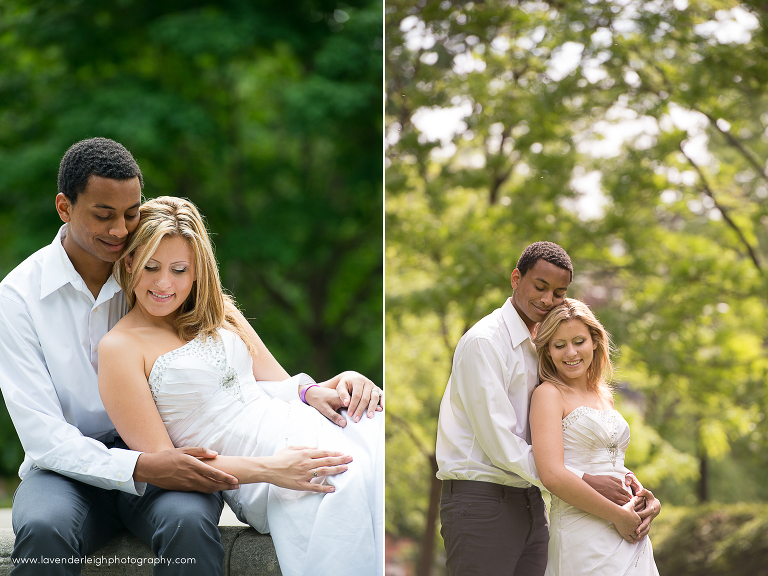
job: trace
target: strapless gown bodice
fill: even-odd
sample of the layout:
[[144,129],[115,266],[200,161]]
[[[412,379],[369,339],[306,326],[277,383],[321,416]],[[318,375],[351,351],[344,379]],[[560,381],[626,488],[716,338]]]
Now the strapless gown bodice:
[[[546,576],[658,576],[650,540],[647,536],[637,543],[629,543],[622,538],[611,523],[572,506],[552,495],[550,514],[550,540]],[[624,465],[624,458],[630,439],[629,425],[617,410],[598,410],[583,406],[575,409],[562,421],[564,460],[565,464],[588,474],[613,476],[622,480],[628,471]]]
[[149,384],[159,412],[174,446],[204,446],[222,454],[260,456],[272,454],[289,407],[285,401],[296,395],[299,382],[307,376],[301,375],[284,382],[256,382],[252,370],[252,361],[249,351],[240,338],[231,331],[219,329],[217,337],[201,336],[179,348],[159,357],[153,366],[149,379]]
[[[225,492],[224,497],[239,519],[260,531],[272,534],[283,576],[383,574],[383,515],[383,417],[379,412],[372,420],[365,417],[357,424],[347,417],[347,427],[339,428],[316,410],[298,400],[298,386],[302,383],[313,383],[312,379],[302,374],[282,382],[255,381],[250,352],[241,338],[230,331],[221,328],[215,336],[201,336],[181,347],[159,357],[153,366],[148,381],[156,405],[174,446],[202,446],[228,456],[271,456],[286,446],[306,446],[340,451],[354,457],[347,472],[323,480],[336,488],[335,493],[327,494],[292,490],[265,483],[243,484],[240,489]],[[356,562],[350,562],[347,551],[354,546]]]
[[577,469],[586,470],[595,475],[610,475],[623,479],[628,470],[624,467],[624,456],[630,440],[629,426],[617,410],[597,410],[585,406],[581,406],[572,411],[562,422],[565,464]]

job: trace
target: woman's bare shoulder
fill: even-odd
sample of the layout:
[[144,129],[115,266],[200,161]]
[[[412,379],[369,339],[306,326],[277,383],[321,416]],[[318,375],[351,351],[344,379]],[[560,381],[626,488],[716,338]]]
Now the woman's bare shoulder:
[[118,322],[100,341],[98,347],[100,357],[104,355],[117,354],[131,356],[136,355],[141,356],[141,340],[138,334],[126,324],[122,325]]
[[532,398],[537,398],[541,401],[550,402],[556,401],[562,403],[562,395],[557,385],[549,381],[544,381],[535,388],[533,393]]
[[532,426],[539,428],[545,425],[548,427],[558,425],[562,418],[565,406],[563,396],[557,385],[551,382],[546,381],[537,386],[532,395],[530,417]]

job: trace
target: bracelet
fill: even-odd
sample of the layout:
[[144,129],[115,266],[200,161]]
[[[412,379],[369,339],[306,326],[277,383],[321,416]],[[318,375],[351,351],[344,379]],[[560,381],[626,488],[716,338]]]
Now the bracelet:
[[306,400],[306,393],[310,388],[316,386],[320,386],[317,384],[311,384],[302,390],[301,395],[300,393],[300,398],[303,403],[308,404]]

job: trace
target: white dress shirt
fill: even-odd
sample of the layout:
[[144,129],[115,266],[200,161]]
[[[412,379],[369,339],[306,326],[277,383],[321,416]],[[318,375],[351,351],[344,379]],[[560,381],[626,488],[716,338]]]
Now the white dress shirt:
[[33,464],[101,488],[122,490],[134,494],[143,494],[146,484],[133,481],[132,475],[140,452],[105,447],[101,441],[111,441],[117,434],[101,402],[97,381],[98,342],[128,310],[126,300],[115,279],[111,276],[95,299],[72,264],[61,243],[67,231],[64,224],[52,243],[32,255],[11,272],[0,284],[0,387],[9,412],[26,454],[18,474],[24,479]]
[[[525,488],[534,485],[544,490],[536,469],[531,447],[528,421],[530,398],[538,382],[538,360],[529,330],[508,298],[504,305],[479,321],[459,341],[454,355],[452,372],[440,406],[436,452],[438,467],[437,477],[442,480],[473,480]],[[581,476],[582,472],[571,470]]]

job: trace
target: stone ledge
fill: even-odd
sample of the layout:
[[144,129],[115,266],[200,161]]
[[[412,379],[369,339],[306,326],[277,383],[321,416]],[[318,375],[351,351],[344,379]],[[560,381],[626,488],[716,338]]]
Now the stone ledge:
[[[222,544],[225,551],[223,570],[223,576],[282,576],[271,537],[244,526],[220,526]],[[96,553],[90,556],[93,562],[83,564],[82,575],[87,576],[151,576],[153,564],[146,561],[155,558],[149,547],[130,534],[126,533],[113,539]],[[12,567],[10,558],[13,547],[14,537],[12,530],[0,530],[0,576],[9,575]],[[105,558],[98,564],[99,558]]]

